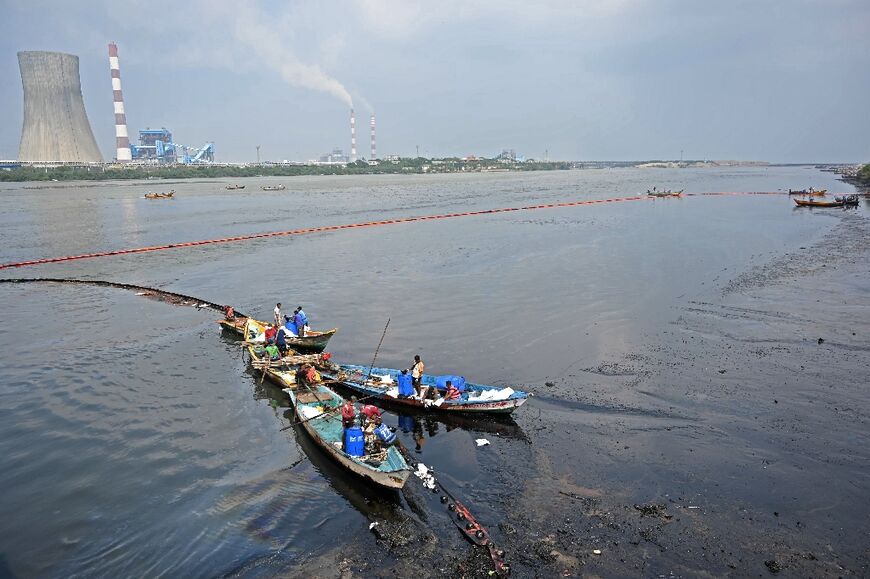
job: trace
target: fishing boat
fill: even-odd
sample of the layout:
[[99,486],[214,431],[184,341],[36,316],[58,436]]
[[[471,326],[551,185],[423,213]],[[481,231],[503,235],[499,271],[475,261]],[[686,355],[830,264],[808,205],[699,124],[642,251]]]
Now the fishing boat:
[[850,195],[839,197],[835,197],[835,201],[841,202],[845,205],[850,206],[857,206],[859,203],[859,198],[857,194]]
[[827,193],[827,189],[820,190],[816,190],[811,187],[809,189],[799,190],[795,190],[789,189],[788,194],[791,195],[796,195],[823,196]]
[[401,489],[405,484],[412,471],[396,446],[387,446],[377,453],[354,457],[343,450],[342,439],[344,430],[339,409],[343,402],[342,398],[325,386],[316,384],[309,387],[288,390],[297,420],[315,443],[341,466],[378,486],[393,489]]
[[176,191],[172,190],[168,192],[159,192],[157,193],[153,192],[149,192],[145,193],[144,198],[150,199],[172,198],[175,192]]
[[[447,401],[442,398],[435,400],[421,400],[416,397],[400,398],[398,394],[397,378],[399,370],[384,368],[371,368],[355,365],[341,365],[323,371],[323,376],[335,380],[341,385],[361,395],[373,398],[393,406],[452,413],[475,413],[504,414],[511,413],[525,403],[530,394],[508,387],[502,388],[494,386],[465,382],[463,394],[459,399]],[[442,383],[444,377],[423,374],[420,385],[443,390]]]
[[300,354],[289,349],[286,355],[276,360],[271,360],[266,354],[262,346],[253,344],[246,344],[250,362],[255,374],[259,372],[261,380],[267,378],[285,390],[296,388],[296,372],[302,364],[309,364],[316,366],[326,364],[321,354]]
[[323,364],[321,355],[298,356],[292,353],[279,360],[270,360],[256,345],[250,344],[246,347],[255,370],[263,370],[263,376],[280,385],[287,394],[293,407],[297,425],[301,426],[316,444],[341,466],[379,486],[391,489],[402,489],[411,472],[404,458],[395,446],[387,446],[376,452],[365,453],[361,456],[353,456],[344,451],[342,441],[344,430],[339,409],[345,400],[321,383],[298,385],[295,379],[296,371],[303,363]]
[[[232,319],[222,319],[217,321],[223,329],[236,333],[249,341],[263,341],[262,335],[265,331],[266,323],[235,314]],[[294,336],[287,336],[286,340],[289,347],[301,352],[323,352],[332,336],[337,332],[339,328],[334,328],[326,331],[309,330],[304,337]],[[247,326],[249,320],[253,324]],[[251,335],[255,331],[256,335]]]
[[281,191],[286,189],[286,187],[282,184],[278,184],[280,185],[270,186],[263,186],[260,188],[264,191]]
[[226,186],[227,191],[228,190],[240,190],[245,189],[245,185],[241,185],[231,184]]
[[681,197],[684,190],[674,191],[668,190],[658,191],[654,191],[648,190],[647,193],[648,196],[657,197]]
[[818,201],[806,199],[794,199],[797,206],[806,207],[820,207],[825,208],[840,207],[844,207],[844,201]]

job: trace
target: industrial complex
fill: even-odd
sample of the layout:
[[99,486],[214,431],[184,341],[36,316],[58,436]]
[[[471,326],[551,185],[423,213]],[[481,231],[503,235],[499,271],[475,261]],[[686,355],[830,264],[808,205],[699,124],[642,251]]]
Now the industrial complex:
[[[22,163],[55,164],[86,164],[103,163],[103,158],[92,130],[85,109],[80,81],[78,56],[58,52],[25,51],[17,53],[24,95],[24,114],[18,160]],[[117,44],[111,42],[108,46],[114,112],[116,145],[114,163],[167,164],[200,164],[214,162],[215,143],[208,142],[198,148],[175,143],[170,131],[165,128],[154,130],[149,128],[139,131],[139,144],[131,144],[128,131],[125,107],[121,85],[120,67]]]

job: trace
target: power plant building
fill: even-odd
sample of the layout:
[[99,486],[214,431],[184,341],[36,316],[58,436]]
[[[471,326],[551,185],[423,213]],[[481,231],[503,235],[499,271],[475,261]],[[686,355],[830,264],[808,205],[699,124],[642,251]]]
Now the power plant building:
[[87,117],[82,95],[79,73],[79,60],[77,56],[63,53],[35,51],[17,52],[24,94],[24,115],[18,160],[24,162],[62,162],[77,163],[102,162],[102,157]]

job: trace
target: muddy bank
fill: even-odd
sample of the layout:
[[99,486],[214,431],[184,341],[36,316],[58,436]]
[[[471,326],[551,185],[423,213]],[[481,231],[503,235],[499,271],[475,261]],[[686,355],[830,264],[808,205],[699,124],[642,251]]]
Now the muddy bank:
[[[870,226],[862,213],[839,212],[817,218],[840,220],[832,232],[816,244],[798,247],[786,255],[722,281],[721,298],[710,302],[687,301],[660,332],[647,337],[648,347],[624,357],[549,378],[535,388],[542,394],[515,417],[529,441],[504,439],[493,448],[499,459],[485,465],[488,488],[458,488],[508,553],[515,577],[586,576],[736,576],[782,574],[790,576],[865,576],[870,570],[868,525],[870,484],[870,356]],[[488,576],[488,559],[458,540],[456,531],[438,523],[443,516],[432,506],[427,518],[384,525],[381,538],[356,539],[306,564],[304,574],[311,576]]]

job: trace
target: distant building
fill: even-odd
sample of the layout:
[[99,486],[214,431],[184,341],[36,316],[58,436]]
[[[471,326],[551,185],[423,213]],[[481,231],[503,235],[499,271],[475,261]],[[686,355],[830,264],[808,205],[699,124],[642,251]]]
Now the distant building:
[[25,162],[66,162],[73,163],[102,162],[102,156],[94,136],[86,113],[82,95],[79,72],[79,58],[74,55],[55,52],[27,51],[17,53],[24,94],[24,115],[18,160]]
[[342,149],[338,148],[334,148],[332,152],[321,156],[318,161],[319,163],[324,164],[345,164],[350,162],[350,157],[344,153]]

